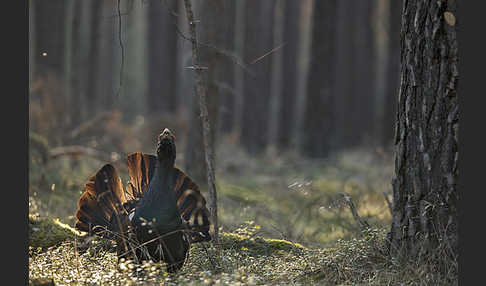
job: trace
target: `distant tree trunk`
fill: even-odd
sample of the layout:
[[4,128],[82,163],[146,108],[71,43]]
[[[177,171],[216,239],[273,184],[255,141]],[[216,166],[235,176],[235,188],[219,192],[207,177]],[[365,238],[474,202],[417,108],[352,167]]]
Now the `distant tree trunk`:
[[114,26],[117,19],[111,17],[114,13],[114,4],[110,1],[102,1],[100,20],[100,26],[98,30],[99,34],[99,59],[97,64],[98,74],[97,78],[96,89],[98,92],[97,104],[105,109],[111,109],[113,106],[115,96],[114,82],[113,78],[114,73],[113,64],[113,48],[117,43]]
[[298,72],[297,67],[297,61],[299,42],[299,21],[301,1],[285,0],[284,21],[283,41],[285,45],[282,49],[282,82],[281,97],[278,114],[279,118],[278,122],[277,143],[280,150],[284,150],[288,148],[292,142],[291,139],[295,122],[295,109],[296,101]]
[[386,95],[385,90],[387,75],[389,44],[388,45],[389,33],[389,27],[390,15],[389,11],[390,1],[386,0],[377,0],[373,2],[373,10],[371,18],[372,18],[373,25],[374,59],[374,81],[373,120],[372,124],[373,128],[372,137],[373,139],[371,143],[375,146],[380,145],[383,141],[383,120],[385,107],[385,99]]
[[149,69],[147,105],[148,113],[153,114],[175,113],[176,109],[176,60],[177,34],[175,26],[173,24],[175,20],[174,16],[170,14],[172,11],[177,12],[178,8],[177,2],[173,0],[165,1],[165,3],[159,1],[151,0],[148,15],[149,19],[147,40],[148,44],[148,69]]
[[81,89],[82,83],[81,78],[82,76],[81,67],[83,64],[80,55],[81,51],[79,46],[81,41],[81,35],[80,31],[82,22],[81,21],[81,8],[82,4],[81,1],[74,1],[74,13],[72,26],[70,51],[71,57],[71,61],[70,78],[68,79],[70,83],[70,93],[71,105],[70,107],[72,115],[71,117],[72,125],[77,127],[82,121],[82,96]]
[[386,70],[385,85],[384,108],[381,141],[381,145],[385,147],[389,145],[393,142],[393,132],[396,116],[396,104],[399,85],[400,71],[400,37],[401,15],[403,4],[403,0],[398,0],[394,1],[390,1],[389,14],[388,51],[388,57]]
[[[235,67],[239,68],[229,57],[223,57],[221,61],[222,68],[221,77],[221,81],[217,83],[220,91],[220,99],[219,117],[217,121],[218,125],[216,129],[216,135],[220,132],[227,134],[227,133],[231,132],[234,122],[235,98],[235,91],[233,70]],[[234,52],[235,16],[236,12],[235,8],[237,4],[233,1],[224,1],[223,9],[224,9],[221,15],[224,23],[221,31],[223,35],[222,40],[223,40],[221,48],[230,53]]]
[[[457,96],[458,72],[458,51],[455,22],[456,9],[455,0],[425,1],[410,0],[404,2],[403,21],[401,28],[401,81],[398,99],[398,114],[395,135],[396,156],[395,161],[395,177],[393,181],[393,216],[389,239],[393,253],[404,253],[413,258],[421,254],[431,255],[435,253],[443,256],[447,254],[455,259],[458,252],[458,220],[457,213],[458,191],[456,185],[458,173],[458,145],[459,111]],[[435,251],[438,246],[444,247],[442,252]]]
[[295,107],[295,121],[292,133],[292,146],[296,147],[295,149],[300,152],[303,142],[303,132],[305,132],[304,118],[305,112],[305,108],[308,98],[307,83],[309,75],[309,67],[311,63],[310,59],[312,39],[312,25],[314,2],[316,1],[301,1],[299,27],[299,38],[298,36],[299,46],[297,58],[298,63],[297,68],[297,87]]
[[241,138],[243,145],[250,154],[255,154],[264,151],[267,144],[268,128],[269,100],[271,76],[271,65],[272,55],[267,56],[256,61],[261,57],[273,49],[272,31],[273,15],[275,0],[262,1],[250,0],[246,2],[245,53],[245,61],[250,63],[249,67],[253,74],[245,73],[242,131]]
[[66,3],[62,0],[54,0],[46,2],[37,0],[35,0],[34,8],[35,18],[35,27],[36,41],[35,45],[36,49],[35,54],[35,58],[37,70],[41,73],[44,73],[48,70],[54,72],[59,76],[63,75],[64,65],[64,17],[66,9]]
[[304,116],[304,125],[306,131],[302,133],[303,138],[301,148],[301,152],[305,155],[311,157],[325,157],[332,148],[333,140],[336,131],[335,126],[334,102],[336,96],[333,91],[332,84],[332,76],[334,73],[334,60],[335,54],[333,41],[335,36],[336,1],[315,1],[313,14],[312,37],[311,55],[308,80],[307,83],[307,98]]
[[334,91],[336,95],[335,107],[336,111],[336,147],[343,148],[355,145],[359,143],[360,135],[354,124],[358,120],[366,120],[357,118],[359,113],[358,106],[354,97],[356,86],[353,75],[353,70],[356,59],[353,41],[355,31],[356,3],[348,0],[337,1],[336,24],[336,36],[335,40],[336,46],[336,57],[334,85]]
[[[72,40],[74,16],[75,14],[75,9],[74,0],[66,0],[65,20],[64,27],[65,25],[64,48],[64,68],[63,70],[65,79],[64,84],[64,93],[68,103],[71,101],[71,81],[73,65],[72,64],[72,46],[73,42]],[[69,109],[72,107],[69,105]],[[72,113],[71,109],[69,112]]]
[[[233,66],[234,86],[234,108],[232,132],[238,138],[240,137],[242,128],[243,112],[243,104],[244,82],[244,70],[239,66],[235,65]],[[235,1],[234,45],[235,53],[238,57],[243,58],[244,53],[245,41],[246,25],[245,27],[246,11],[245,6],[247,2],[241,1]]]
[[[283,60],[282,49],[275,53],[272,58],[271,69],[271,83],[269,105],[268,128],[268,136],[267,143],[272,149],[268,151],[276,151],[277,144],[278,128],[280,117],[279,111],[280,109],[282,98],[282,64]],[[272,31],[273,35],[273,45],[275,47],[284,43],[284,27],[285,5],[285,1],[276,1],[274,8],[273,15],[274,18]]]
[[90,1],[90,12],[92,16],[89,39],[88,61],[87,74],[86,107],[87,105],[86,112],[87,118],[91,118],[95,116],[98,110],[99,106],[97,103],[98,94],[97,83],[100,77],[98,64],[100,60],[100,52],[99,43],[101,39],[100,34],[100,24],[102,20],[103,12],[102,8],[103,2],[95,0],[96,1]]
[[353,72],[351,80],[348,84],[352,84],[356,86],[353,96],[354,99],[351,104],[355,106],[356,113],[350,114],[353,120],[353,132],[358,134],[358,143],[363,143],[362,139],[373,140],[374,104],[375,95],[374,74],[375,63],[373,34],[372,27],[372,11],[374,1],[370,0],[361,0],[354,3],[356,12],[355,33],[353,37],[355,57]]

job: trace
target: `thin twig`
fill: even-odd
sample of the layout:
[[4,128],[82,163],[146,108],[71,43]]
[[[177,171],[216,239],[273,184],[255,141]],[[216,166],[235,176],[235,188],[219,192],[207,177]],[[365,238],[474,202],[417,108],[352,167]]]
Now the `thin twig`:
[[262,59],[267,56],[273,53],[281,48],[287,44],[285,42],[280,45],[274,48],[268,52],[252,61],[250,64],[254,64]]

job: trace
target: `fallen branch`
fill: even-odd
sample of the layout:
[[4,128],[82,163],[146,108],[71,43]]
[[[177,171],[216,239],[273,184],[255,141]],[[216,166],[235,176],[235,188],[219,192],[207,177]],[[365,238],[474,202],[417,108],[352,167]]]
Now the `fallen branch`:
[[118,161],[121,157],[118,153],[113,152],[110,154],[89,147],[78,145],[73,145],[69,146],[65,146],[57,147],[53,148],[48,151],[49,158],[50,160],[58,158],[64,156],[68,156],[77,157],[81,155],[91,157],[98,159],[102,161],[110,162],[114,162]]
[[114,113],[111,111],[106,111],[108,112],[103,112],[97,115],[93,118],[90,120],[84,122],[80,125],[72,130],[69,134],[69,139],[73,139],[77,138],[80,134],[84,133],[92,127],[96,125],[98,123],[109,118]]

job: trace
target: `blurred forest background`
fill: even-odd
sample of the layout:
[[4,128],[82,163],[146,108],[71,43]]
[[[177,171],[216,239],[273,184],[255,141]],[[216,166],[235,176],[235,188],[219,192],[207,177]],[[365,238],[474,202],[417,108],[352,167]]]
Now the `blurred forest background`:
[[[216,168],[220,225],[229,231],[248,221],[255,221],[266,235],[309,243],[326,244],[360,231],[343,200],[343,193],[350,194],[360,214],[373,224],[388,227],[391,217],[388,202],[391,198],[391,180],[393,173],[393,142],[399,79],[400,29],[402,0],[322,0],[250,0],[244,1],[193,1],[206,84]],[[177,164],[205,190],[207,185],[198,100],[194,91],[194,74],[187,22],[182,0],[57,0],[43,1],[29,0],[29,158],[29,211],[60,217],[73,226],[76,204],[87,178],[107,162],[115,164],[124,179],[128,178],[125,163],[126,155],[133,152],[155,153],[155,136],[168,126],[177,136]]]

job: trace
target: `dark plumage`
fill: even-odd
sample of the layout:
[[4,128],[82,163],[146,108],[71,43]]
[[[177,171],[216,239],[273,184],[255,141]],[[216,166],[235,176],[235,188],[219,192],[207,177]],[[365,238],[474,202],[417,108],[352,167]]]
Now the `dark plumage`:
[[119,258],[133,258],[138,261],[151,259],[155,261],[165,261],[168,266],[168,271],[174,272],[180,269],[183,265],[191,242],[207,241],[211,239],[209,233],[209,213],[206,207],[206,202],[197,185],[182,171],[174,165],[176,154],[175,138],[169,129],[165,129],[157,138],[156,156],[144,154],[137,152],[128,156],[127,161],[130,179],[124,190],[115,168],[108,163],[92,176],[85,185],[85,191],[81,196],[76,214],[77,221],[75,227],[79,230],[97,234],[117,241],[117,251]]

